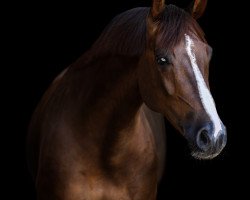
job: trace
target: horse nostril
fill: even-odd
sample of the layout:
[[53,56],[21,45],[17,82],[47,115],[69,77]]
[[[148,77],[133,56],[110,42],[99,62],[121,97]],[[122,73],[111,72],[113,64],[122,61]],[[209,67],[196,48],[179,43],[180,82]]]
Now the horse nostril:
[[200,134],[200,139],[202,143],[206,145],[209,141],[209,139],[207,135],[207,131],[205,130],[203,130]]
[[197,146],[203,151],[207,151],[210,147],[211,143],[211,139],[210,139],[208,131],[206,129],[202,129],[204,130],[199,131],[197,135]]
[[224,147],[226,143],[227,138],[226,135],[227,134],[222,134],[224,133],[220,134],[216,142],[216,145],[217,149],[220,149]]
[[224,134],[220,135],[217,142],[220,148],[221,145],[222,147],[223,141],[224,135],[222,135]]

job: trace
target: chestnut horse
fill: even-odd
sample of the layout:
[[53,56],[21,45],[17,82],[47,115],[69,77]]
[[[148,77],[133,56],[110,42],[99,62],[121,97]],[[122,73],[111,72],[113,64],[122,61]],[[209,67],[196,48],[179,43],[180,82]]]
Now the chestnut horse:
[[206,5],[206,0],[195,0],[188,12],[171,4],[166,6],[164,0],[154,0],[151,8],[136,8],[125,12],[116,17],[105,30],[89,51],[61,73],[54,81],[43,97],[32,118],[29,130],[28,141],[28,163],[36,184],[38,200],[156,200],[157,185],[164,169],[165,147],[165,135],[164,116],[186,138],[190,145],[193,156],[199,159],[211,159],[218,155],[226,144],[226,133],[225,128],[216,111],[215,104],[209,89],[208,77],[209,63],[212,53],[211,47],[206,42],[203,32],[195,20],[202,15]]

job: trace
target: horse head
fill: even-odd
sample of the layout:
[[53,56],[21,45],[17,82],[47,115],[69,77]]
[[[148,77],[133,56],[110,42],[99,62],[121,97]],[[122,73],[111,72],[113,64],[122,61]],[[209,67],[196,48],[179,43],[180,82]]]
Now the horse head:
[[192,155],[199,159],[211,159],[218,155],[224,147],[226,143],[226,129],[219,117],[217,113],[214,101],[209,88],[208,73],[209,75],[209,64],[212,54],[212,49],[205,40],[203,32],[196,21],[203,13],[205,9],[207,0],[196,0],[190,7],[189,12],[172,5],[165,6],[164,0],[154,0],[147,19],[147,39],[146,50],[140,59],[139,70],[139,87],[142,98],[145,104],[153,110],[162,113],[168,119],[175,128],[181,132],[188,141],[192,151]]

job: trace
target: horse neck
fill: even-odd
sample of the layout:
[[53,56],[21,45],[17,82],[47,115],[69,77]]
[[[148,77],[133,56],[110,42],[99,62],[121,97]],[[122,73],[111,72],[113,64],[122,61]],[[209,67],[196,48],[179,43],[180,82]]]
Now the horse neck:
[[[145,162],[150,162],[155,159],[153,147],[154,140],[148,131],[152,129],[151,124],[146,118],[151,113],[145,113],[145,108],[142,101],[138,85],[138,77],[137,72],[138,58],[110,57],[103,60],[98,59],[95,64],[93,63],[85,69],[92,72],[83,72],[81,81],[85,80],[86,83],[91,82],[91,84],[86,84],[91,88],[87,95],[83,95],[81,99],[81,109],[77,109],[81,116],[73,118],[79,120],[77,124],[74,123],[74,128],[79,127],[79,138],[84,138],[79,140],[81,146],[91,146],[91,157],[93,162],[100,162],[100,157],[103,168],[109,170],[119,168],[125,168],[130,169],[134,164],[134,160],[127,162],[131,152],[141,158],[136,161],[140,169]],[[138,156],[146,153],[150,156]]]
[[89,119],[88,124],[92,124],[96,127],[100,127],[102,130],[108,128],[113,130],[118,131],[126,127],[132,122],[136,115],[142,103],[138,87],[137,74],[137,68],[138,58],[130,58],[121,56],[117,57],[112,57],[103,59],[93,66],[92,66],[95,71],[99,72],[94,74],[98,77],[95,78],[96,82],[93,85],[93,87],[87,100],[87,104],[90,105],[89,109],[88,116],[92,116]]

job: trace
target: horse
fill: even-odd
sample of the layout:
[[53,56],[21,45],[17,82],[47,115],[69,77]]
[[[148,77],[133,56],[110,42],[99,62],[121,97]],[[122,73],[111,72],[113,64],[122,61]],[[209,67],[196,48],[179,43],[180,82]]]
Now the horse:
[[174,126],[187,141],[190,147],[191,155],[198,159],[211,159],[217,156],[226,145],[226,129],[219,117],[209,87],[208,75],[212,49],[207,43],[204,33],[196,21],[205,12],[207,0],[195,0],[187,10],[171,5],[166,5],[164,0],[153,0],[151,8],[143,7],[131,9],[115,17],[88,51],[56,77],[51,85],[42,98],[31,119],[27,141],[27,147],[28,165],[36,185],[38,200],[156,200],[157,186],[163,173],[165,165],[166,133],[164,121],[165,117]]

